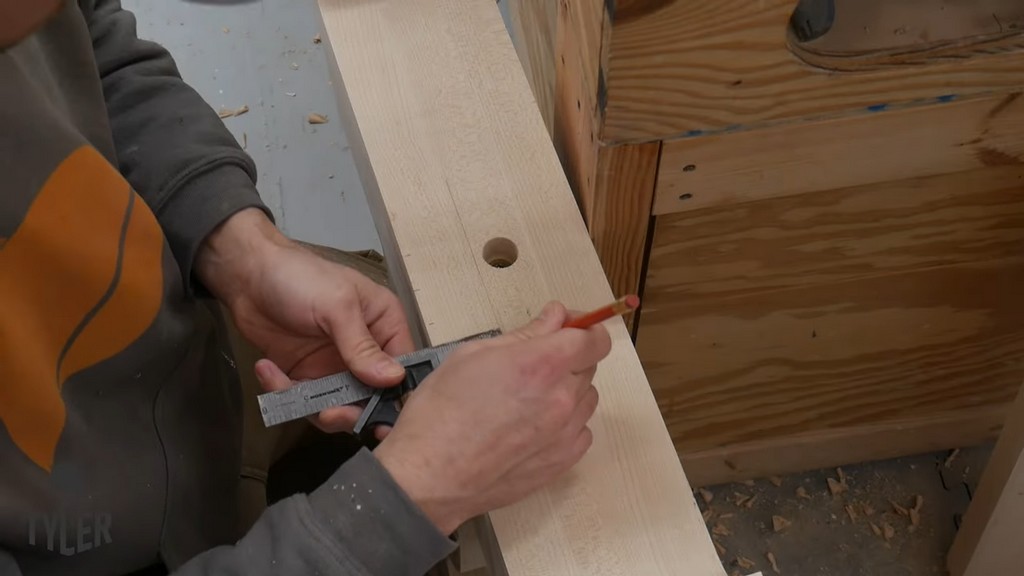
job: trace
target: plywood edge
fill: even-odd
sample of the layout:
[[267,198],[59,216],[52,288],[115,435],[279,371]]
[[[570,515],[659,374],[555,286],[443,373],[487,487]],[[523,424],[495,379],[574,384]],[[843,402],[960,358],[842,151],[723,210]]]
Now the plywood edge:
[[1020,530],[1024,523],[1024,388],[1022,388],[1006,420],[1006,424],[993,451],[949,553],[948,564],[952,576],[989,576],[1018,573],[1024,569],[1024,550],[1020,545]]
[[983,444],[997,437],[1010,407],[1003,405],[930,415],[925,417],[856,427],[826,430],[756,442],[749,442],[716,449],[681,454],[681,460],[692,485],[698,487],[804,472],[810,470],[893,458]]
[[884,106],[867,115],[671,141],[664,143],[653,212],[660,215],[737,204],[813,192],[1024,163],[1024,100],[1018,92],[889,111]]

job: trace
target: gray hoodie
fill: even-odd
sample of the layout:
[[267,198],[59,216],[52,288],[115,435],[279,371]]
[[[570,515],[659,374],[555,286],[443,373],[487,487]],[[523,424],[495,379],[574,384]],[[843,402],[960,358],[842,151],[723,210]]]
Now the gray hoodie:
[[454,543],[434,527],[367,450],[361,451],[313,493],[293,496],[269,508],[247,534],[238,534],[237,495],[241,445],[241,393],[219,317],[191,273],[199,243],[218,224],[245,207],[265,209],[255,189],[255,168],[209,106],[180,79],[171,57],[159,46],[137,39],[134,18],[114,0],[71,0],[39,30],[0,52],[0,391],[0,575],[123,575],[161,562],[176,576],[271,575],[422,575],[454,549]]

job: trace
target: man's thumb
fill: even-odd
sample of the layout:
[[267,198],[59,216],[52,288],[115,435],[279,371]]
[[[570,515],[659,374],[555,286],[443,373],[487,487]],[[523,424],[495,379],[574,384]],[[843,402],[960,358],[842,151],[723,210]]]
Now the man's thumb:
[[332,337],[345,365],[361,381],[371,386],[386,387],[392,386],[400,382],[404,375],[404,368],[393,358],[382,350],[379,344],[375,341],[366,325],[357,321],[337,322],[332,331]]

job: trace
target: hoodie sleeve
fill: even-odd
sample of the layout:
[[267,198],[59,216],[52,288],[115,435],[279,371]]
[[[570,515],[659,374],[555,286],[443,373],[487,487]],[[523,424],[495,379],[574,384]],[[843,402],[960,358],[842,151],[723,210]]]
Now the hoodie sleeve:
[[325,483],[309,495],[296,495],[270,506],[245,536],[233,546],[222,546],[206,551],[171,572],[169,576],[269,576],[283,574],[319,574],[325,576],[422,576],[454,551],[456,544],[440,532],[398,486],[369,450],[364,448],[345,464]]
[[240,147],[217,114],[198,93],[183,81],[170,54],[162,46],[137,38],[135,16],[121,7],[119,0],[80,0],[80,5],[89,27],[106,103],[120,171],[155,213],[190,289],[196,288],[192,274],[192,265],[201,243],[215,227],[237,211],[251,207],[261,208],[273,221],[273,215],[262,202],[256,188],[256,171],[253,161]]

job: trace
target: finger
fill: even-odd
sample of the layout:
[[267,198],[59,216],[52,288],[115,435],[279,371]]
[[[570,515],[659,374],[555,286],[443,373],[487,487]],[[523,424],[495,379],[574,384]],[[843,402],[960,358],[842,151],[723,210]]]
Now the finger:
[[268,392],[281,391],[289,388],[293,385],[293,381],[273,362],[267,359],[261,359],[255,362],[254,371],[258,381],[263,389]]
[[368,303],[365,307],[364,315],[372,336],[389,356],[398,356],[414,352],[415,348],[407,318],[399,300],[391,291],[370,281],[368,286],[357,286],[357,290],[361,293],[366,293],[366,297],[360,299]]
[[598,364],[601,360],[607,356],[611,348],[611,340],[607,329],[602,325],[597,325],[585,330],[562,330],[536,338],[530,344],[533,350],[538,356],[538,361],[545,362],[574,373],[586,372]]
[[309,419],[316,427],[325,432],[330,433],[351,433],[362,412],[361,408],[353,406],[340,406],[326,409],[317,414],[310,417]]
[[349,370],[360,380],[371,386],[386,387],[396,385],[404,377],[404,368],[392,357],[385,353],[371,333],[365,322],[357,298],[343,310],[339,310],[330,317],[331,336],[341,356]]
[[585,428],[595,413],[599,403],[599,394],[597,390],[594,386],[588,386],[581,395],[580,400],[576,406],[565,427],[563,428],[565,437],[571,439],[578,435],[583,428]]
[[593,385],[593,380],[596,375],[597,370],[597,366],[594,366],[589,369],[582,372],[573,374],[576,389],[577,399],[582,400],[584,396]]

